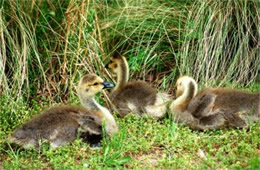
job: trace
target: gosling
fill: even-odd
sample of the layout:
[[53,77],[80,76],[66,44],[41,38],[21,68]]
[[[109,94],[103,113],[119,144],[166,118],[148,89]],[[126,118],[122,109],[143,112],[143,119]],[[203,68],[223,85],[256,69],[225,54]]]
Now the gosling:
[[189,126],[194,129],[204,130],[209,129],[218,129],[228,127],[247,128],[249,124],[255,122],[259,122],[260,118],[260,112],[259,108],[260,100],[260,93],[250,93],[239,90],[236,90],[224,88],[212,88],[201,90],[199,93],[196,81],[192,78],[187,76],[183,76],[178,79],[176,85],[177,85],[177,89],[176,93],[177,99],[171,104],[170,108],[175,117],[176,121],[181,123],[185,123]]
[[114,118],[108,110],[97,103],[94,98],[95,94],[101,91],[105,88],[110,88],[114,87],[114,84],[106,82],[96,75],[92,74],[87,74],[82,78],[78,84],[77,89],[77,93],[80,99],[81,103],[84,107],[70,106],[59,106],[53,107],[38,115],[33,118],[14,131],[9,137],[10,143],[14,143],[20,145],[26,149],[31,147],[35,147],[36,149],[40,149],[41,141],[46,141],[50,142],[50,148],[56,148],[62,146],[75,140],[77,137],[78,132],[83,132],[88,135],[102,135],[102,122],[105,121],[105,130],[108,135],[112,137],[118,130],[117,124]]
[[149,84],[143,81],[138,81],[128,82],[129,76],[129,69],[127,61],[125,57],[117,55],[110,58],[110,62],[107,66],[113,73],[117,75],[117,80],[116,87],[112,91],[109,96],[109,98],[114,106],[115,106],[120,115],[119,116],[123,117],[128,114],[131,113],[138,115],[143,115],[147,114],[157,119],[164,117],[166,115],[167,107],[170,98],[167,94],[158,92],[157,94],[156,89],[152,88]]

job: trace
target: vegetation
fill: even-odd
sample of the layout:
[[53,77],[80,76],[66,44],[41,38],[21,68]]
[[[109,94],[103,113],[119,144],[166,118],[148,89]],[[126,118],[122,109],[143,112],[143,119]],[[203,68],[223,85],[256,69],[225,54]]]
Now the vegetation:
[[[34,1],[23,0],[15,1],[2,0],[0,5],[0,141],[0,169],[28,168],[51,167],[56,169],[67,168],[73,169],[110,167],[123,168],[184,168],[188,169],[209,168],[244,168],[259,169],[260,160],[259,151],[259,137],[260,124],[252,125],[249,130],[223,130],[203,132],[192,131],[184,126],[177,125],[168,118],[161,121],[131,116],[118,120],[120,128],[120,133],[112,139],[105,138],[102,142],[102,149],[93,150],[85,143],[79,139],[70,145],[54,150],[48,150],[48,143],[40,153],[34,150],[12,149],[6,142],[6,137],[17,127],[45,108],[56,103],[79,103],[73,86],[84,72],[95,73],[107,79],[113,79],[105,66],[108,59],[115,51],[127,56],[130,66],[131,79],[142,79],[154,84],[158,88],[172,93],[176,79],[179,75],[186,74],[190,75],[200,82],[201,86],[225,86],[246,88],[250,91],[260,91],[259,78],[260,52],[259,48],[260,28],[259,1],[255,0],[225,0],[219,1],[207,0],[148,0],[144,1],[134,0],[111,1],[107,0],[70,0],[56,1],[52,0]],[[100,95],[100,102],[105,103],[104,97]]]

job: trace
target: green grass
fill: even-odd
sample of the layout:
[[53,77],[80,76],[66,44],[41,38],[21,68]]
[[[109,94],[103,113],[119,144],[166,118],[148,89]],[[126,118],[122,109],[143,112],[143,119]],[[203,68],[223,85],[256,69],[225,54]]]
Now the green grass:
[[[102,148],[96,149],[90,148],[89,144],[85,143],[79,138],[72,143],[54,150],[50,150],[48,143],[45,143],[41,152],[34,150],[25,150],[21,148],[11,148],[6,141],[7,135],[11,133],[14,129],[34,115],[40,112],[49,105],[48,102],[43,102],[44,104],[40,105],[36,102],[31,106],[25,103],[17,101],[9,104],[6,99],[2,99],[0,109],[1,118],[0,137],[0,167],[7,169],[17,169],[21,168],[28,169],[40,168],[69,169],[100,169],[105,168],[156,169],[210,169],[242,169],[246,168],[253,169],[259,169],[260,157],[259,149],[260,145],[260,124],[252,124],[248,130],[244,129],[229,129],[200,132],[191,130],[187,127],[176,124],[169,118],[158,121],[148,117],[140,117],[133,115],[127,115],[124,119],[116,118],[120,131],[111,140],[107,137],[103,138],[102,142]],[[247,91],[259,91],[259,84],[253,86]],[[74,98],[72,103],[79,103]]]

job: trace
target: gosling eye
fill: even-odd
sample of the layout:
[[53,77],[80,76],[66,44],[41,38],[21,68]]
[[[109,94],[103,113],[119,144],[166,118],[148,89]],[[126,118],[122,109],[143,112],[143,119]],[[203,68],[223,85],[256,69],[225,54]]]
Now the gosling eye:
[[99,84],[97,83],[96,81],[93,85],[95,86]]
[[114,68],[117,68],[117,64],[116,65],[115,63]]

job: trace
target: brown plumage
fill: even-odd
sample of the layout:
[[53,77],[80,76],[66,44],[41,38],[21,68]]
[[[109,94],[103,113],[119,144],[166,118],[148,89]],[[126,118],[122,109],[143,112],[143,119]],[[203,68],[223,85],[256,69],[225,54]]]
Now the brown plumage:
[[109,96],[112,103],[116,108],[122,118],[123,117],[130,113],[141,115],[145,114],[150,115],[156,118],[160,118],[164,116],[166,112],[167,108],[167,104],[170,100],[167,94],[161,93],[157,93],[156,89],[152,88],[149,84],[143,81],[128,82],[129,72],[128,64],[126,58],[118,55],[110,58],[110,62],[107,67],[112,70],[117,76],[117,82],[116,86],[112,91]]
[[140,115],[145,113],[146,112],[145,107],[148,105],[154,105],[156,100],[156,90],[152,88],[147,84],[144,82],[139,81],[137,82],[133,82],[126,84],[123,88],[119,88],[117,91],[112,92],[112,94],[110,95],[112,103],[117,107],[117,109],[121,115],[121,116],[125,116],[127,114],[131,113],[138,114]]
[[117,125],[113,117],[107,109],[99,105],[94,99],[94,95],[101,90],[106,87],[114,87],[109,83],[105,82],[99,77],[95,75],[89,74],[82,78],[78,85],[77,90],[79,96],[81,101],[82,105],[86,107],[68,106],[59,106],[53,107],[38,115],[33,118],[29,121],[22,125],[17,129],[9,136],[9,140],[11,143],[15,143],[24,147],[25,148],[34,147],[40,150],[40,144],[42,140],[46,140],[50,142],[50,147],[55,148],[64,145],[75,140],[77,136],[78,132],[83,132],[87,135],[101,135],[102,131],[102,121],[105,120],[106,121],[106,125],[105,129],[109,135],[112,135],[113,133],[118,131]]
[[185,123],[189,126],[194,129],[206,130],[207,129],[217,129],[227,127],[233,127],[244,128],[248,127],[248,124],[252,122],[259,122],[260,118],[260,112],[259,108],[260,102],[260,93],[250,93],[239,90],[236,90],[224,88],[220,88],[204,89],[197,93],[197,90],[191,90],[193,89],[197,89],[197,85],[194,79],[188,76],[184,76],[179,78],[177,82],[177,98],[171,106],[171,110],[178,122]]

